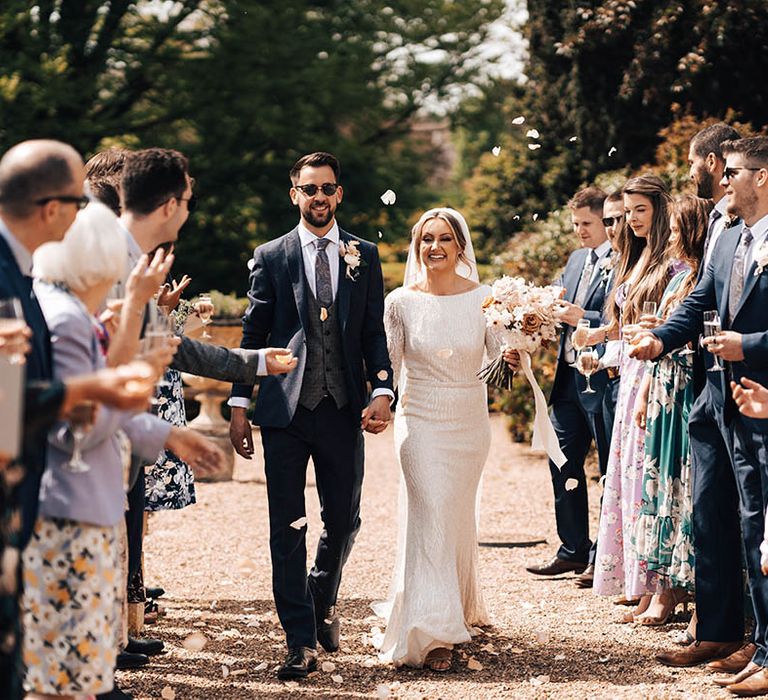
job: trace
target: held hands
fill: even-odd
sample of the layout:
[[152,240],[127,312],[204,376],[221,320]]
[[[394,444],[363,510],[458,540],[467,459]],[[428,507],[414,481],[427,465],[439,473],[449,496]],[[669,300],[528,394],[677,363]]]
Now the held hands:
[[269,375],[286,374],[295,369],[298,363],[298,358],[294,356],[289,348],[274,348],[270,347],[265,349],[265,359],[267,372]]
[[556,304],[560,306],[561,310],[559,316],[559,320],[568,325],[576,327],[578,323],[584,316],[584,309],[563,299],[556,301]]
[[239,407],[231,407],[230,427],[229,432],[230,436],[230,440],[237,454],[247,460],[250,460],[254,452],[252,429],[247,417],[245,408]]
[[654,334],[646,330],[641,330],[633,335],[632,341],[633,346],[629,353],[630,357],[645,361],[657,358],[663,352],[663,343]]
[[504,360],[510,369],[514,372],[518,371],[521,365],[519,352],[510,348],[504,348],[502,355]]
[[176,282],[176,280],[172,280],[172,285],[166,283],[161,286],[157,301],[158,306],[167,306],[170,312],[177,307],[183,291],[188,287],[192,280],[186,273],[182,278],[180,282]]
[[368,406],[363,409],[361,416],[361,428],[369,433],[376,434],[383,432],[391,420],[390,397],[385,395],[380,395],[371,400]]
[[707,350],[726,361],[740,361],[744,360],[744,355],[742,345],[742,334],[732,331],[722,331],[713,337],[703,339],[702,344]]
[[[743,376],[740,381],[740,385],[732,381],[731,386],[733,397],[741,413],[747,417],[756,418],[768,418],[768,389],[760,384]],[[764,569],[764,574],[768,575]]]
[[169,434],[165,446],[190,466],[195,476],[199,478],[208,476],[219,470],[224,461],[224,454],[214,443],[200,435],[190,428],[173,426]]

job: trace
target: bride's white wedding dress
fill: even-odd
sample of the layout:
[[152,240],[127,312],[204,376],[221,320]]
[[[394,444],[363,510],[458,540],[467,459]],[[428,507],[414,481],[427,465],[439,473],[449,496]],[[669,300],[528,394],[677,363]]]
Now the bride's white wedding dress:
[[470,641],[470,627],[489,623],[477,576],[478,552],[476,526],[476,499],[482,470],[489,450],[490,436],[486,387],[475,375],[482,365],[487,341],[489,355],[499,352],[499,346],[487,332],[481,304],[491,288],[482,286],[453,296],[435,296],[404,287],[393,291],[385,301],[385,324],[390,355],[400,398],[394,421],[395,446],[407,493],[407,509],[402,508],[396,571],[388,602],[374,604],[374,610],[388,621],[380,652],[383,660],[420,667],[431,649]]

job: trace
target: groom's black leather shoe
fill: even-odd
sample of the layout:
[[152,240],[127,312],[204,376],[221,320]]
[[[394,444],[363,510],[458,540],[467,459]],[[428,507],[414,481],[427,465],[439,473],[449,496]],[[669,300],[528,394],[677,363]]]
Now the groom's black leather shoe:
[[582,573],[588,566],[588,562],[578,562],[568,561],[555,557],[549,562],[538,565],[533,565],[526,567],[526,571],[537,575],[546,576],[553,576],[570,572]]
[[316,622],[317,640],[326,652],[334,652],[338,650],[340,641],[340,621],[336,610],[336,606],[332,606],[322,611],[323,615],[317,618]]
[[317,650],[306,647],[296,647],[290,649],[285,661],[278,671],[276,676],[280,680],[288,680],[305,678],[310,673],[316,671],[317,667]]

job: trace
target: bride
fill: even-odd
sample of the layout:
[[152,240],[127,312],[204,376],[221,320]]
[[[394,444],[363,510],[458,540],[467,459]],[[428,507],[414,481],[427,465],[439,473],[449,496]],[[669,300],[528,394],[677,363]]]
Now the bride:
[[[405,485],[405,494],[401,494],[400,537],[395,575],[388,602],[374,604],[374,611],[388,620],[381,648],[382,660],[444,672],[450,667],[453,645],[469,641],[471,627],[489,623],[477,576],[476,496],[490,441],[486,386],[475,375],[482,365],[486,348],[495,355],[499,350],[498,342],[488,334],[481,305],[491,288],[480,285],[468,227],[462,215],[453,209],[439,208],[425,212],[413,228],[404,285],[388,295],[385,305],[385,326],[399,400],[394,422],[395,446]],[[505,359],[514,370],[520,361],[516,351],[505,350]]]

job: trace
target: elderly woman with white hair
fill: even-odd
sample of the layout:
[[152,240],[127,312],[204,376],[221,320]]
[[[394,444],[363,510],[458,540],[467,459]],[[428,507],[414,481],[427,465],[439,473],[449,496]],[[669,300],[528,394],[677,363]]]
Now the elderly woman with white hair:
[[[111,691],[120,629],[120,606],[125,582],[120,574],[119,539],[125,504],[124,474],[131,450],[153,462],[162,448],[169,447],[199,464],[216,463],[221,456],[217,448],[188,429],[175,427],[147,413],[135,414],[100,406],[87,430],[66,422],[56,423],[49,434],[48,457],[40,489],[39,512],[33,536],[23,554],[24,574],[23,616],[27,698],[85,698]],[[95,315],[113,284],[123,273],[126,263],[126,244],[113,213],[104,205],[93,203],[81,211],[62,242],[42,245],[34,255],[35,290],[51,333],[55,377],[62,380],[104,367],[106,350],[101,327]]]

